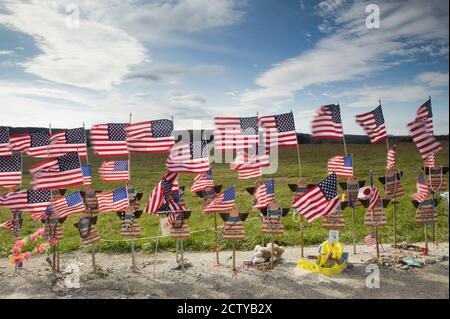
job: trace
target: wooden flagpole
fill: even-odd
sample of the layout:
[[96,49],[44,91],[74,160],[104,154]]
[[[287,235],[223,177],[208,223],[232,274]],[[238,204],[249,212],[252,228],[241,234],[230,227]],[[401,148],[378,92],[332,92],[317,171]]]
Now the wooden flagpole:
[[[96,243],[93,243],[91,246],[91,258],[93,270],[94,275],[97,271],[95,254],[96,247]],[[89,151],[86,143],[86,163],[89,164],[90,164],[89,159]],[[87,138],[85,124],[83,121],[83,128],[85,136],[86,142],[87,144]],[[91,209],[89,206],[88,211],[89,217],[92,218],[92,214]],[[85,189],[87,188],[86,186]]]
[[[132,267],[131,267],[133,272],[138,272],[138,268],[136,264],[135,247],[135,241],[133,237],[131,239],[131,251],[132,263]],[[131,154],[132,153],[128,152],[128,170],[129,180],[130,184],[132,180],[131,177]],[[130,112],[129,117],[129,124],[131,124],[132,118],[132,112]],[[128,189],[128,184],[126,186]],[[128,195],[128,190],[127,192],[127,197]]]
[[[58,244],[56,240],[55,246],[54,244],[52,247],[52,269],[55,274],[58,270],[59,272],[59,266],[58,269],[56,264],[57,262],[58,248]],[[51,123],[49,123],[49,131],[50,137],[52,134],[52,130]],[[51,189],[50,191],[50,198],[52,201],[53,197],[53,193]],[[53,233],[53,229],[50,233],[52,234]],[[46,217],[49,218],[49,217],[50,216]],[[56,229],[55,230],[56,232]],[[56,236],[56,233],[55,234]]]

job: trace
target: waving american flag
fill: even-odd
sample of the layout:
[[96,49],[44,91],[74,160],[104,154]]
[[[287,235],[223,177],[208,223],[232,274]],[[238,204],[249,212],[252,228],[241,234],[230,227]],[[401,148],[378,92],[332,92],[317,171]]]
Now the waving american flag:
[[9,129],[5,127],[0,127],[0,156],[8,156],[12,155],[12,148],[10,144]]
[[22,160],[21,155],[12,155],[10,156],[0,156],[0,186],[7,188],[11,188],[21,186],[22,182]]
[[426,128],[425,131],[430,134],[433,135],[433,130],[434,132],[433,125],[433,116],[431,102],[431,98],[424,103],[424,104],[419,107],[416,113],[416,121],[418,121],[422,120],[426,123],[424,124]]
[[113,161],[103,161],[99,169],[99,173],[103,181],[107,182],[111,182],[128,181],[129,179],[129,160],[117,160]]
[[164,176],[162,178],[154,188],[150,194],[147,204],[144,210],[147,213],[156,213],[163,205],[167,203],[168,199],[172,193],[178,190],[178,173],[169,172]]
[[61,156],[69,152],[78,152],[80,157],[83,158],[87,156],[87,148],[86,133],[84,128],[77,128],[73,129],[68,129],[62,132],[50,135],[50,141],[49,152],[52,157],[56,157]]
[[373,111],[357,115],[356,117],[356,121],[364,130],[368,135],[371,143],[373,144],[382,141],[386,140],[387,135],[383,113],[381,105],[377,106]]
[[306,192],[295,197],[292,205],[297,211],[297,212],[305,217],[308,223],[310,223],[319,218],[330,214],[336,211],[336,210],[340,204],[337,188],[337,181],[336,174],[332,172],[332,174],[315,186],[311,188]]
[[4,206],[8,208],[19,210],[27,211],[37,213],[45,213],[46,210],[50,203],[51,197],[51,190],[35,190],[31,189],[29,190],[22,190],[14,192],[10,192],[0,196],[0,206]]
[[429,156],[438,152],[442,150],[442,146],[437,140],[430,132],[429,126],[427,124],[427,119],[415,119],[414,121],[410,122],[407,126],[410,132],[410,137],[411,135],[413,141],[416,145],[423,159],[425,159]]
[[81,213],[87,211],[85,206],[84,201],[79,191],[71,194],[61,197],[52,200],[51,204],[54,212],[58,218],[63,218],[77,213]]
[[206,140],[199,140],[190,142],[182,141],[174,145],[171,150],[166,162],[166,165],[169,172],[180,173],[199,173],[203,172],[208,171],[210,167],[209,158],[208,148]]
[[254,196],[255,196],[256,201],[255,205],[252,206],[255,208],[264,208],[268,206],[270,202],[274,199],[275,194],[275,190],[274,179],[270,179],[258,186],[255,190]]
[[159,120],[147,121],[128,125],[126,129],[127,135],[126,139],[129,152],[134,153],[156,153],[167,152],[171,149],[175,142],[175,139],[173,133],[173,121],[166,119]]
[[11,146],[14,151],[18,151],[26,154],[33,157],[46,158],[52,157],[50,150],[50,134],[44,131],[42,132],[37,132],[18,134],[10,136],[10,140]]
[[230,165],[230,169],[238,171],[238,179],[248,179],[262,176],[262,172],[261,168],[270,166],[270,156],[266,153],[259,154],[258,152],[252,156],[245,151],[240,151],[236,157]]
[[98,204],[98,208],[99,212],[119,212],[125,210],[129,206],[129,202],[128,195],[126,186],[113,191],[98,193],[96,193]]
[[420,203],[427,199],[429,195],[429,190],[425,180],[425,177],[423,173],[421,173],[418,177],[416,184],[417,192],[412,194],[411,196],[412,198]]
[[329,175],[335,172],[337,177],[352,177],[353,175],[353,167],[352,156],[350,155],[339,155],[341,156],[336,156],[332,158],[328,161],[328,173]]
[[62,156],[39,163],[31,167],[30,171],[33,176],[31,183],[34,189],[58,189],[67,188],[72,186],[83,185],[83,177],[80,160],[77,152],[71,152]]
[[258,122],[259,127],[262,129],[263,135],[263,141],[261,142],[266,148],[279,147],[297,147],[297,136],[295,126],[294,118],[292,112],[289,113],[279,114],[259,117]]
[[109,123],[107,124],[97,124],[92,127],[90,133],[90,138],[92,145],[93,149],[97,156],[128,156],[129,154],[127,146],[127,133],[126,129],[129,124],[123,123]]
[[396,164],[396,149],[394,148],[390,148],[387,153],[387,165],[386,167],[388,170],[394,168]]
[[208,213],[224,211],[230,210],[235,207],[235,189],[236,188],[232,187],[223,192],[216,196],[212,202],[206,207],[203,210],[203,212]]
[[340,109],[339,105],[331,104],[333,105],[327,105],[320,107],[313,119],[312,124],[312,139],[343,139],[344,137],[341,118]]
[[214,119],[215,123],[215,129],[214,136],[215,134],[214,144],[215,150],[233,150],[246,149],[259,142],[258,129],[258,119],[255,115],[254,117],[217,117]]
[[194,178],[194,182],[192,186],[191,187],[191,192],[197,192],[201,191],[206,188],[210,187],[214,187],[214,184],[212,171],[211,167],[208,171],[201,173],[200,173]]

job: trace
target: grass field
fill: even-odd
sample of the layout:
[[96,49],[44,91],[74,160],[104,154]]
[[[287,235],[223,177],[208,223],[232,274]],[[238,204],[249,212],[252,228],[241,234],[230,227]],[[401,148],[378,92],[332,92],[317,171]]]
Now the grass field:
[[[408,196],[416,191],[416,178],[423,163],[414,144],[410,143],[402,143],[397,145],[398,154],[397,165],[404,173],[403,183],[406,193],[398,205],[397,234],[398,241],[407,241],[414,242],[423,240],[423,227],[414,223],[415,210]],[[140,204],[144,206],[149,193],[165,172],[165,153],[154,155],[137,155],[132,157],[132,178],[135,189],[144,193],[144,201]],[[308,144],[300,146],[303,173],[307,178],[309,183],[317,183],[327,175],[327,159],[344,152],[341,144]],[[382,143],[378,145],[347,145],[348,150],[354,157],[355,174],[361,179],[368,180],[368,173],[371,168],[376,177],[383,175],[386,162],[386,146]],[[295,148],[281,150],[278,171],[273,175],[276,179],[276,195],[283,207],[289,207],[293,196],[286,184],[296,182],[298,178],[297,154]],[[258,216],[257,212],[251,210],[252,197],[245,191],[246,187],[253,186],[254,181],[239,181],[235,172],[228,169],[228,164],[213,164],[214,182],[223,185],[223,189],[233,185],[237,186],[237,206],[244,212],[251,212],[249,219]],[[189,191],[194,175],[184,173],[180,178],[180,184],[187,186],[184,198],[188,208],[193,212],[189,221],[191,231],[213,227],[213,216],[205,216],[201,210],[202,200]],[[115,213],[101,213],[98,218],[97,229],[104,239],[120,240],[120,221]],[[61,251],[77,250],[81,246],[78,231],[73,225],[80,217],[75,215],[68,218],[63,225],[65,238],[59,243]],[[239,249],[252,249],[257,244],[261,243],[261,223],[259,219],[245,221],[246,239],[238,244]],[[210,250],[214,240],[214,232],[199,232],[191,236],[185,243],[185,250]],[[283,236],[277,236],[276,243],[283,245],[299,245],[299,226],[289,214],[284,220],[286,232]],[[316,221],[305,231],[305,244],[319,244],[327,238],[327,230],[320,228],[321,221]],[[159,218],[155,216],[143,215],[139,220],[142,236],[155,236],[158,232]],[[102,160],[91,155],[90,159],[94,166],[93,186],[98,190],[111,190],[123,186],[119,183],[103,183],[95,173]],[[131,243],[120,241],[102,241],[97,246],[100,251],[129,251]],[[363,237],[372,231],[363,225],[364,208],[357,208],[356,231],[358,242],[363,242]],[[443,216],[444,206],[442,202],[439,208],[439,240],[448,240],[448,216]],[[393,237],[392,220],[392,207],[388,206],[386,213],[390,224],[379,231],[382,242],[391,242]],[[7,256],[12,245],[12,237],[10,233],[0,229],[0,256]],[[352,234],[350,222],[351,210],[346,208],[345,213],[347,225],[341,233],[341,241],[350,243]],[[34,231],[39,225],[31,219],[29,214],[25,214],[23,234],[28,234]],[[155,240],[140,240],[135,243],[137,247],[150,252],[155,250]],[[448,141],[444,141],[444,151],[437,155],[438,162],[444,166],[448,166]],[[165,238],[159,241],[159,248],[165,250],[174,250],[175,242],[170,238]],[[0,223],[9,218],[9,210],[0,208]],[[24,169],[41,160],[27,157],[24,161]],[[221,240],[220,248],[231,248],[231,243]],[[30,181],[30,175],[25,173],[25,186]],[[376,181],[381,191],[383,186]]]

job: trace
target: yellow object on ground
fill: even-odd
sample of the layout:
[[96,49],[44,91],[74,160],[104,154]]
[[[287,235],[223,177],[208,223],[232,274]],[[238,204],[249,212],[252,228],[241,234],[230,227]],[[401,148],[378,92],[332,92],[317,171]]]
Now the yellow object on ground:
[[299,260],[297,266],[298,268],[307,270],[313,272],[318,272],[325,275],[333,275],[341,273],[347,266],[347,262],[348,254],[343,252],[343,246],[337,241],[331,243],[327,240],[320,245],[319,251],[320,255],[315,263],[307,260]]
[[299,260],[297,266],[298,268],[306,270],[313,272],[317,272],[326,275],[335,275],[340,274],[347,266],[347,262],[345,261],[342,265],[336,264],[331,267],[321,267],[316,264],[316,263],[306,260]]

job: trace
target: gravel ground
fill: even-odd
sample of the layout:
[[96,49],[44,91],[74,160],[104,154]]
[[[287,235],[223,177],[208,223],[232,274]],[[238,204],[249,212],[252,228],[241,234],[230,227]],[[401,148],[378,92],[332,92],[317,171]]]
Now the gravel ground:
[[[220,251],[222,266],[214,267],[215,255],[211,252],[186,252],[185,257],[190,264],[184,271],[171,269],[171,265],[175,260],[175,253],[160,253],[153,255],[138,253],[137,258],[139,273],[130,272],[131,254],[96,254],[97,265],[102,269],[96,274],[92,273],[91,254],[80,252],[61,255],[61,273],[55,276],[46,262],[44,256],[33,257],[18,274],[14,274],[14,267],[4,259],[0,261],[0,298],[195,298],[403,298],[449,298],[449,260],[441,261],[441,257],[449,254],[449,243],[440,243],[438,247],[430,246],[430,257],[418,259],[427,263],[421,268],[401,269],[397,267],[380,266],[380,287],[373,289],[366,288],[365,283],[367,275],[365,261],[371,256],[371,252],[363,252],[365,247],[357,246],[358,255],[350,254],[351,267],[340,275],[329,277],[295,268],[300,254],[300,247],[288,247],[280,263],[272,270],[240,269],[235,275],[231,270],[231,251]],[[64,283],[67,276],[64,271],[68,263],[76,260],[81,263],[80,289],[68,289]],[[252,257],[252,251],[237,251],[236,256],[238,265]],[[305,255],[316,255],[317,246],[305,248]],[[396,252],[385,246],[384,255],[388,257]],[[352,251],[352,247],[346,247],[346,251]]]

